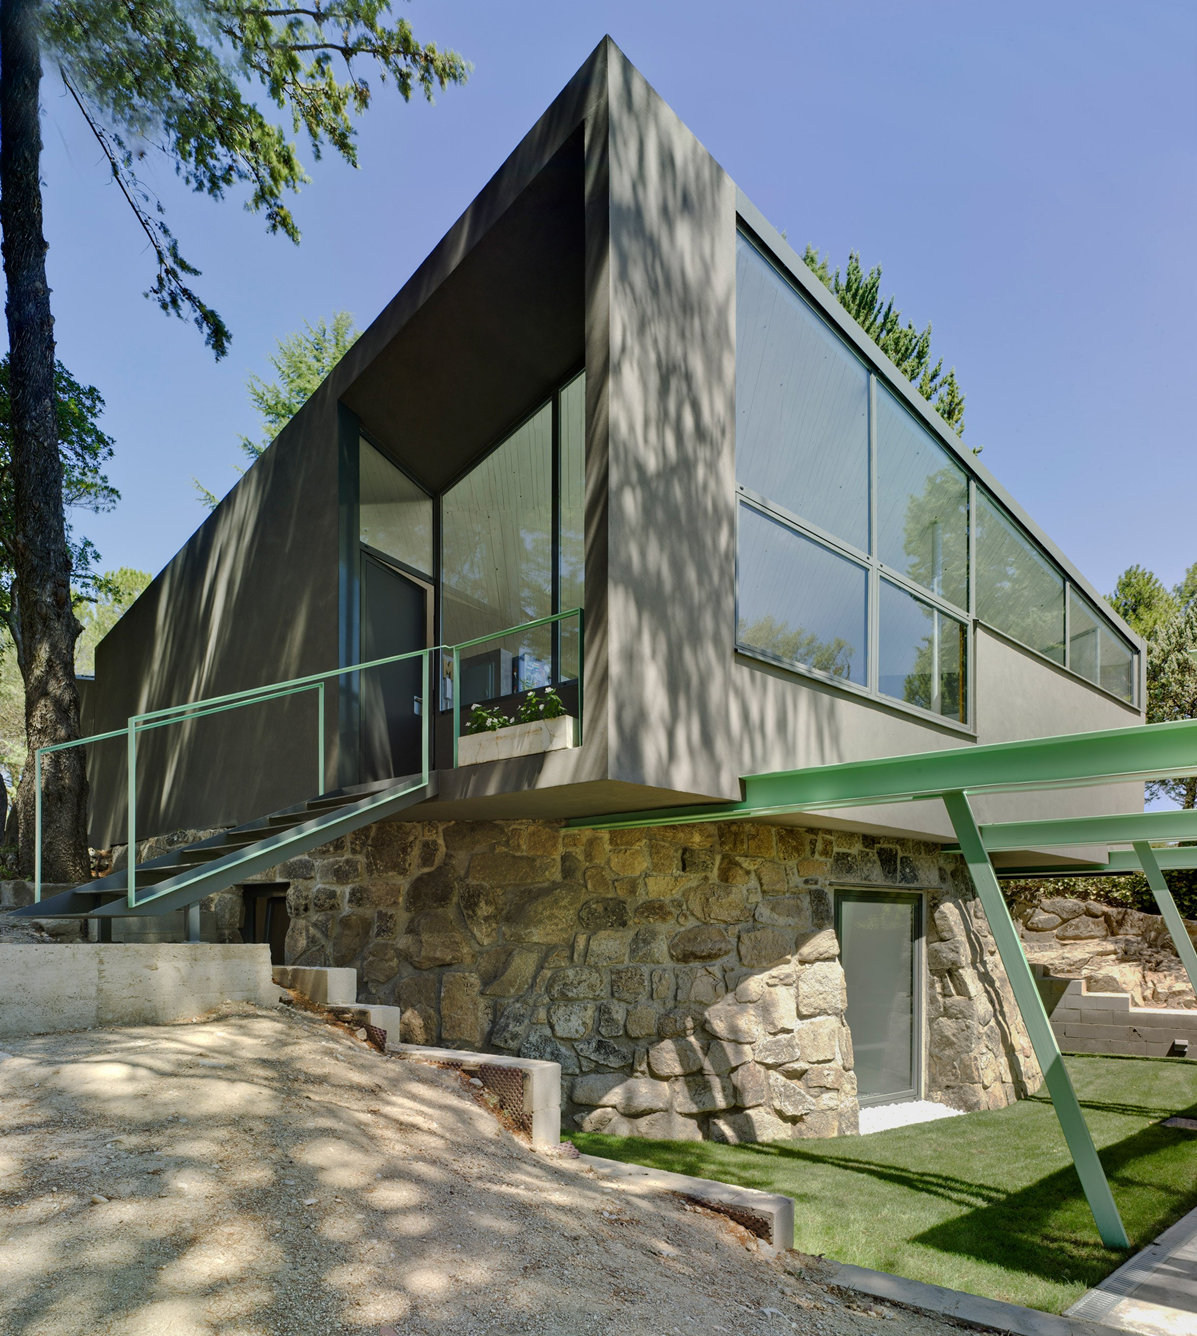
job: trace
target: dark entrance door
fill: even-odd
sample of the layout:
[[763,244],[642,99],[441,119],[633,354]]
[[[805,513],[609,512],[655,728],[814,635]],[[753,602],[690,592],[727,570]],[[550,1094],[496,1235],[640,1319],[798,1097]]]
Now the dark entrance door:
[[[419,774],[422,765],[420,703],[423,686],[422,662],[416,659],[363,672],[360,685],[361,719],[361,781]],[[361,567],[361,655],[364,662],[425,648],[427,629],[427,590],[390,566],[362,552]]]

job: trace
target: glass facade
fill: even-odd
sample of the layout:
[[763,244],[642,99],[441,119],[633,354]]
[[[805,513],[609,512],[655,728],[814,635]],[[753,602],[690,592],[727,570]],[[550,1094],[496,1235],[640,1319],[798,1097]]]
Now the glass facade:
[[876,396],[877,438],[877,501],[878,555],[883,564],[965,611],[968,606],[968,480],[963,470],[936,440],[884,386],[878,384]]
[[751,239],[741,232],[737,239],[736,467],[739,514],[736,646],[741,650],[840,681],[966,727],[970,721],[970,616],[1127,702],[1137,700],[1138,657],[1133,647],[949,450]]
[[739,584],[737,642],[772,658],[802,664],[835,678],[863,685],[867,682],[866,633],[866,569],[748,505],[741,503],[739,519]]
[[364,438],[359,443],[359,541],[423,574],[433,571],[433,498]]
[[779,281],[775,269],[755,248],[741,240],[737,261],[737,462],[739,481],[746,488],[862,550],[868,548],[868,369],[789,285]]
[[1064,664],[1064,578],[988,497],[979,493],[977,508],[977,617],[1057,663]]
[[[584,376],[579,376],[516,428],[441,497],[441,638],[444,644],[462,643],[582,604],[584,554]],[[544,686],[577,676],[577,620],[559,630],[552,625],[492,640],[464,654],[461,663],[461,699],[463,705]]]
[[879,690],[881,694],[964,724],[968,720],[966,666],[967,632],[966,624],[884,579],[880,583],[879,616]]

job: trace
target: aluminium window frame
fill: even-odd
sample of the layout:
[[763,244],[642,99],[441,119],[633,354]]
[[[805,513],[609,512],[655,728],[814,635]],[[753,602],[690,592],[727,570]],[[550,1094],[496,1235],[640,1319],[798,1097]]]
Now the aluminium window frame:
[[[976,736],[976,629],[981,626],[1112,701],[1141,712],[1145,698],[1146,645],[1116,614],[1103,612],[1104,599],[1071,565],[956,435],[948,431],[934,408],[921,399],[869,337],[843,311],[785,240],[741,191],[737,188],[735,237],[748,242],[861,362],[869,377],[869,545],[876,548],[876,414],[875,387],[878,379],[964,473],[968,489],[968,607],[965,611],[877,561],[877,571],[918,598],[967,623],[968,725],[797,663],[740,645],[738,638],[739,573],[739,504],[743,495],[762,500],[736,482],[736,583],[737,629],[735,652],[812,678],[967,735]],[[981,491],[1035,551],[1062,577],[1064,610],[1064,663],[1058,662],[976,614],[976,519]],[[1132,652],[1132,697],[1130,701],[1071,669],[1068,633],[1072,588],[1088,603],[1099,621]],[[805,536],[861,562],[859,549],[822,531],[817,526],[784,512],[783,522],[793,525]],[[870,682],[877,664],[876,619],[878,615],[878,574],[870,573],[867,615]],[[783,510],[768,502],[770,513]]]
[[[551,615],[560,612],[561,514],[561,399],[564,391],[588,371],[584,361],[579,363],[530,408],[491,438],[490,442],[453,475],[434,496],[434,551],[436,595],[435,626],[440,642],[444,641],[443,612],[444,571],[443,558],[443,502],[446,495],[548,406],[550,410],[550,542],[551,552],[550,595]],[[561,624],[556,622],[551,629],[551,662],[549,687],[555,688],[576,681],[577,677],[561,678]],[[437,715],[442,716],[452,712],[452,700],[444,690],[446,681],[442,667],[437,698]],[[585,452],[585,424],[583,424],[583,448]],[[494,697],[487,700],[499,700],[505,697]]]

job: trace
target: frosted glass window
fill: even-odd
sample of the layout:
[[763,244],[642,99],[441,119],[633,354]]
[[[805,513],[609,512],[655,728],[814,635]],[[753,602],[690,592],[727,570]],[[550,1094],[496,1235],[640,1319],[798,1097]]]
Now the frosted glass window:
[[930,591],[963,608],[967,608],[968,589],[967,477],[950,455],[889,391],[878,383],[876,398],[877,420],[877,509],[878,553],[880,560]]
[[1060,664],[1064,663],[1064,578],[998,508],[988,496],[978,493],[977,573],[977,617],[1013,638]]
[[866,642],[867,608],[867,575],[864,568],[742,503],[739,520],[739,569],[737,643],[742,647],[862,685],[867,681]]
[[[545,616],[552,612],[552,405],[547,403],[442,497],[442,635],[446,644],[458,643]],[[462,703],[545,685],[551,678],[551,627],[487,643],[462,662]]]
[[737,245],[736,458],[738,483],[865,552],[868,548],[868,371],[843,341],[752,244],[740,236]]
[[967,719],[966,626],[884,579],[881,583],[879,615],[879,688],[882,694],[961,722]]
[[366,440],[360,439],[359,446],[359,541],[422,572],[429,573],[433,570],[433,503],[429,495]]
[[1076,674],[1129,702],[1134,701],[1136,653],[1096,612],[1089,600],[1072,588],[1070,594],[1069,668]]

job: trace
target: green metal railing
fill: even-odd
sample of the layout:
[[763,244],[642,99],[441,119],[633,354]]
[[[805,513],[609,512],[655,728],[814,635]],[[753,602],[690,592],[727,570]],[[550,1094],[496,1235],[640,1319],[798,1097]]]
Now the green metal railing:
[[[583,635],[583,611],[579,606],[571,609],[526,623],[464,641],[449,647],[452,661],[451,675],[452,687],[452,738],[453,742],[452,763],[455,769],[458,764],[458,744],[461,732],[462,693],[460,687],[460,673],[461,651],[551,625],[559,628],[561,623],[572,618],[577,618],[577,722],[575,726],[579,731],[574,742],[579,745],[582,714],[584,640]],[[559,659],[559,651],[552,657]],[[554,636],[559,638],[559,631],[555,631]]]
[[434,656],[451,655],[453,668],[453,739],[452,764],[456,768],[461,704],[459,677],[461,650],[577,617],[578,625],[578,726],[580,743],[582,698],[583,614],[579,607],[451,646],[438,645],[332,669],[279,682],[130,716],[123,728],[39,748],[35,753],[35,839],[34,900],[40,903],[42,884],[42,783],[44,755],[120,738],[126,739],[127,777],[127,842],[128,856],[127,905],[132,909],[155,898],[151,891],[138,898],[136,884],[137,737],[144,732],[309,692],[316,692],[317,795],[323,791],[326,773],[325,684],[332,680],[420,658],[422,662],[421,727],[421,785],[427,784],[431,767],[430,722],[433,707],[432,666]]

